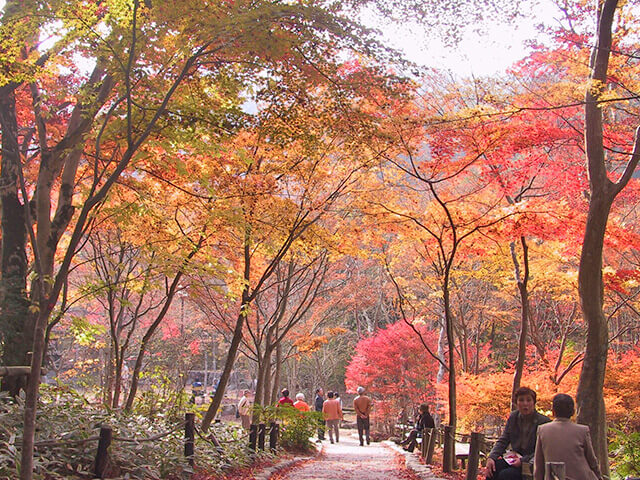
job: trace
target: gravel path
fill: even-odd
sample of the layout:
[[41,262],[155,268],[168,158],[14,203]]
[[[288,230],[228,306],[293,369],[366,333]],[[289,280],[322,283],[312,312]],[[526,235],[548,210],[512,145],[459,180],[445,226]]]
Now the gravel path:
[[[360,446],[355,432],[347,430],[341,430],[340,443],[330,444],[328,439],[322,443],[322,450],[319,456],[313,459],[282,470],[272,475],[270,480],[390,480],[394,479],[417,480],[439,480],[430,473],[429,468],[419,464],[412,465],[415,455],[405,455],[403,451],[389,442],[378,443],[374,442],[370,445]],[[404,461],[409,458],[409,462]]]

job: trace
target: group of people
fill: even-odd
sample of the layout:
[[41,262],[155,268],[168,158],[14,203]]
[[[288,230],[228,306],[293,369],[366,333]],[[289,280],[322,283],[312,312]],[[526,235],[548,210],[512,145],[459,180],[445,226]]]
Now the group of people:
[[[253,411],[253,406],[254,402],[251,390],[245,389],[242,396],[237,405],[237,414],[241,421],[242,427],[247,430],[250,428]],[[278,406],[282,406],[289,405],[303,412],[310,411],[310,407],[305,401],[305,397],[303,393],[297,393],[295,402],[289,397],[290,393],[286,388],[281,391],[281,397],[278,401]]]
[[[588,427],[571,422],[575,409],[573,398],[566,394],[555,394],[552,403],[553,420],[535,410],[537,396],[534,390],[521,386],[515,393],[516,410],[510,414],[502,433],[489,454],[486,464],[486,480],[522,480],[522,467],[525,462],[533,464],[534,480],[549,480],[545,475],[545,463],[550,462],[562,462],[565,466],[566,480],[602,480],[602,475],[592,445]],[[329,391],[325,400],[323,388],[317,388],[313,406],[315,411],[323,413],[323,421],[318,429],[318,441],[324,441],[326,428],[331,443],[339,442],[339,425],[343,418],[342,403],[338,393]],[[372,404],[363,387],[358,387],[353,404],[356,415],[359,440],[361,446],[370,444],[370,416]],[[434,421],[427,404],[423,403],[419,408],[415,426],[404,441],[399,443],[408,451],[414,451],[418,436],[427,428],[434,428]],[[245,390],[237,408],[244,428],[249,429],[253,403],[249,390]],[[289,396],[289,390],[283,389],[277,405],[283,406],[288,405],[301,411],[310,411],[311,407],[306,403],[304,394],[298,392],[295,403]]]
[[[326,400],[324,397],[324,390],[318,387],[314,401],[314,407],[316,412],[322,412],[324,421],[318,428],[318,441],[323,441],[325,438],[325,426],[328,432],[330,443],[339,442],[339,429],[340,423],[343,418],[342,403],[338,392],[328,391]],[[371,399],[364,394],[365,390],[362,386],[357,388],[358,395],[354,399],[353,404],[356,415],[358,432],[360,445],[363,446],[366,439],[367,446],[370,443],[370,415],[372,404]]]
[[602,477],[597,459],[594,453],[588,427],[574,423],[570,419],[574,413],[575,408],[573,398],[566,394],[556,394],[552,401],[553,421],[535,410],[536,392],[527,387],[521,387],[515,392],[516,410],[510,414],[503,432],[491,451],[486,463],[486,480],[522,480],[522,465],[526,462],[533,463],[534,480],[549,480],[545,473],[545,463],[550,462],[564,462],[566,480],[600,480]]
[[[331,443],[339,442],[339,431],[340,423],[343,419],[342,401],[338,392],[331,391],[327,392],[327,399],[324,398],[324,392],[323,388],[317,388],[314,403],[314,410],[323,414],[323,420],[318,429],[318,441],[323,441],[325,437],[325,431],[327,429]],[[354,400],[354,408],[356,412],[360,444],[363,445],[366,437],[366,443],[370,444],[370,427],[369,417],[372,403],[370,398],[364,395],[364,387],[357,387],[358,395]],[[242,428],[250,429],[253,406],[253,401],[250,390],[245,390],[237,406],[238,416],[241,420]],[[303,393],[296,394],[296,401],[291,400],[289,389],[284,388],[277,403],[278,407],[290,406],[302,412],[310,411],[311,407],[307,404]]]

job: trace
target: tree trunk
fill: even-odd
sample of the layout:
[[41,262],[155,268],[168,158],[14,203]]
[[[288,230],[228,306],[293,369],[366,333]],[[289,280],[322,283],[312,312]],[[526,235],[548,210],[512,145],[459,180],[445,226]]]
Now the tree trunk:
[[256,389],[255,396],[255,404],[266,405],[266,396],[265,392],[269,390],[268,380],[270,377],[269,370],[270,372],[271,352],[272,353],[269,335],[267,333],[266,345],[264,349],[264,352],[260,358],[258,368]]
[[251,299],[249,290],[251,266],[251,228],[249,224],[245,225],[244,243],[244,273],[243,277],[244,281],[241,297],[241,302],[240,309],[233,332],[233,336],[217,388],[209,407],[202,420],[202,431],[207,431],[221,405],[224,395],[235,361],[239,347],[243,337],[243,329],[246,319]]
[[[25,213],[18,195],[18,168],[20,160],[14,86],[8,85],[0,89],[0,126],[2,133],[2,155],[0,175],[0,182],[3,187],[0,192],[2,223],[1,266],[0,285],[0,337],[2,341],[2,364],[8,366],[25,365],[27,353],[31,348],[33,325],[26,320],[32,317],[29,313],[29,301],[27,297],[26,286],[27,271]],[[3,377],[1,388],[15,397],[26,384],[26,377]]]
[[[132,409],[137,391],[140,374],[142,370],[143,360],[146,353],[147,347],[156,330],[166,315],[172,303],[180,281],[183,275],[182,269],[175,276],[169,288],[163,307],[151,325],[150,325],[142,339],[134,368],[131,377],[131,383],[126,403],[124,409],[129,412]],[[194,256],[199,249],[201,242],[199,242],[197,247],[186,257],[185,264]],[[121,355],[124,356],[124,351]]]
[[271,403],[275,403],[279,399],[281,370],[282,356],[281,342],[278,342],[276,348],[276,355],[271,396]]
[[104,367],[104,381],[102,398],[104,406],[109,406],[112,404],[113,392],[113,367],[114,363],[113,354],[113,344],[111,344],[107,350],[106,348],[104,354],[105,358]]
[[119,407],[122,388],[122,377],[124,358],[124,352],[119,353],[121,354],[116,355],[115,360],[114,379],[113,386],[114,384],[113,391],[112,402],[111,407],[115,409]]
[[447,270],[443,282],[443,295],[445,315],[446,335],[448,346],[448,383],[449,405],[449,420],[448,424],[451,426],[454,437],[451,442],[444,444],[450,448],[449,455],[450,465],[443,465],[443,470],[448,473],[453,471],[455,460],[455,433],[457,424],[456,399],[456,378],[455,355],[455,341],[453,323],[453,316],[451,312],[449,288],[449,273]]
[[[24,421],[20,471],[20,480],[31,480],[33,473],[33,453],[35,438],[37,406],[41,376],[41,368],[44,352],[44,346],[46,326],[50,315],[52,306],[48,305],[48,298],[39,303],[39,312],[36,323],[34,335],[32,360],[31,363],[31,372],[28,378],[24,408]],[[44,282],[41,282],[41,287],[44,288]],[[40,295],[46,298],[44,294]]]
[[591,199],[580,263],[578,283],[583,315],[588,327],[586,347],[577,393],[577,421],[590,427],[594,450],[600,462],[603,474],[608,475],[608,455],[607,432],[603,389],[608,349],[608,325],[602,309],[603,305],[602,254],[604,236],[610,205]]
[[578,284],[583,315],[588,327],[586,349],[578,386],[577,397],[578,423],[587,424],[590,428],[595,452],[600,462],[603,475],[609,475],[606,416],[604,406],[603,386],[608,352],[608,326],[603,310],[604,287],[602,277],[602,258],[604,239],[610,208],[616,196],[627,184],[640,158],[640,136],[637,129],[632,156],[617,184],[608,179],[603,140],[602,105],[598,103],[600,93],[606,88],[608,64],[612,46],[612,27],[618,0],[604,0],[599,2],[597,42],[591,57],[591,69],[590,80],[585,97],[585,139],[590,187],[589,209],[580,261]]
[[246,311],[248,307],[247,298],[247,287],[245,286],[243,290],[243,299],[241,308],[236,321],[232,339],[226,359],[225,364],[214,395],[208,409],[203,418],[202,425],[202,429],[205,433],[210,426],[214,418],[216,413],[221,406],[225,391],[233,368],[240,343],[241,343],[243,326],[246,319]]
[[529,308],[528,285],[529,273],[528,246],[524,237],[520,237],[523,253],[523,261],[524,271],[521,275],[519,264],[515,247],[515,243],[512,242],[510,246],[511,250],[515,278],[520,296],[521,304],[521,321],[518,346],[518,353],[513,380],[511,398],[511,409],[515,411],[516,407],[515,393],[520,386],[524,368],[528,330],[530,308]]

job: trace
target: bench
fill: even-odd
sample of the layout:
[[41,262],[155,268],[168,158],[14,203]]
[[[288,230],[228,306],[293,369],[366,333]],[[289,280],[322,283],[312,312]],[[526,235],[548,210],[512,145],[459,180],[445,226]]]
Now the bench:
[[[456,461],[460,461],[461,466],[463,469],[466,468],[466,463],[468,460],[470,447],[469,443],[456,442],[455,447],[455,455]],[[480,457],[486,457],[485,453],[481,451],[480,453]]]

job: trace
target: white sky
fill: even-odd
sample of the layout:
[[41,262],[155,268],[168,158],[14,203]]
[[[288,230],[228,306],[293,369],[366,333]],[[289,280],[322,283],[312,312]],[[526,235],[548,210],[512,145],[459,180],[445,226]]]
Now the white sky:
[[[525,40],[540,37],[534,26],[541,22],[552,24],[557,11],[552,0],[540,0],[542,4],[533,12],[522,12],[529,15],[530,19],[518,20],[516,24],[508,25],[496,22],[489,22],[491,27],[484,30],[491,31],[491,35],[479,35],[470,28],[460,44],[454,49],[444,46],[433,34],[425,33],[424,28],[409,24],[400,27],[388,26],[381,27],[390,46],[404,52],[408,59],[420,65],[448,70],[460,76],[477,75],[490,75],[502,72],[516,61],[525,57],[528,52],[524,45]],[[366,19],[365,23],[375,26],[376,20]],[[0,0],[0,10],[4,8],[5,0]]]
[[[409,60],[423,66],[449,70],[460,76],[467,76],[472,74],[476,76],[490,75],[502,72],[517,61],[523,58],[529,53],[524,41],[542,38],[536,29],[536,24],[556,25],[559,12],[551,0],[542,0],[535,12],[520,12],[526,17],[511,25],[489,21],[486,30],[492,33],[483,35],[473,32],[470,26],[457,47],[447,47],[432,34],[425,33],[425,28],[409,24],[399,27],[377,25],[383,32],[390,46],[404,52]],[[375,25],[375,20],[365,19],[366,24]]]

